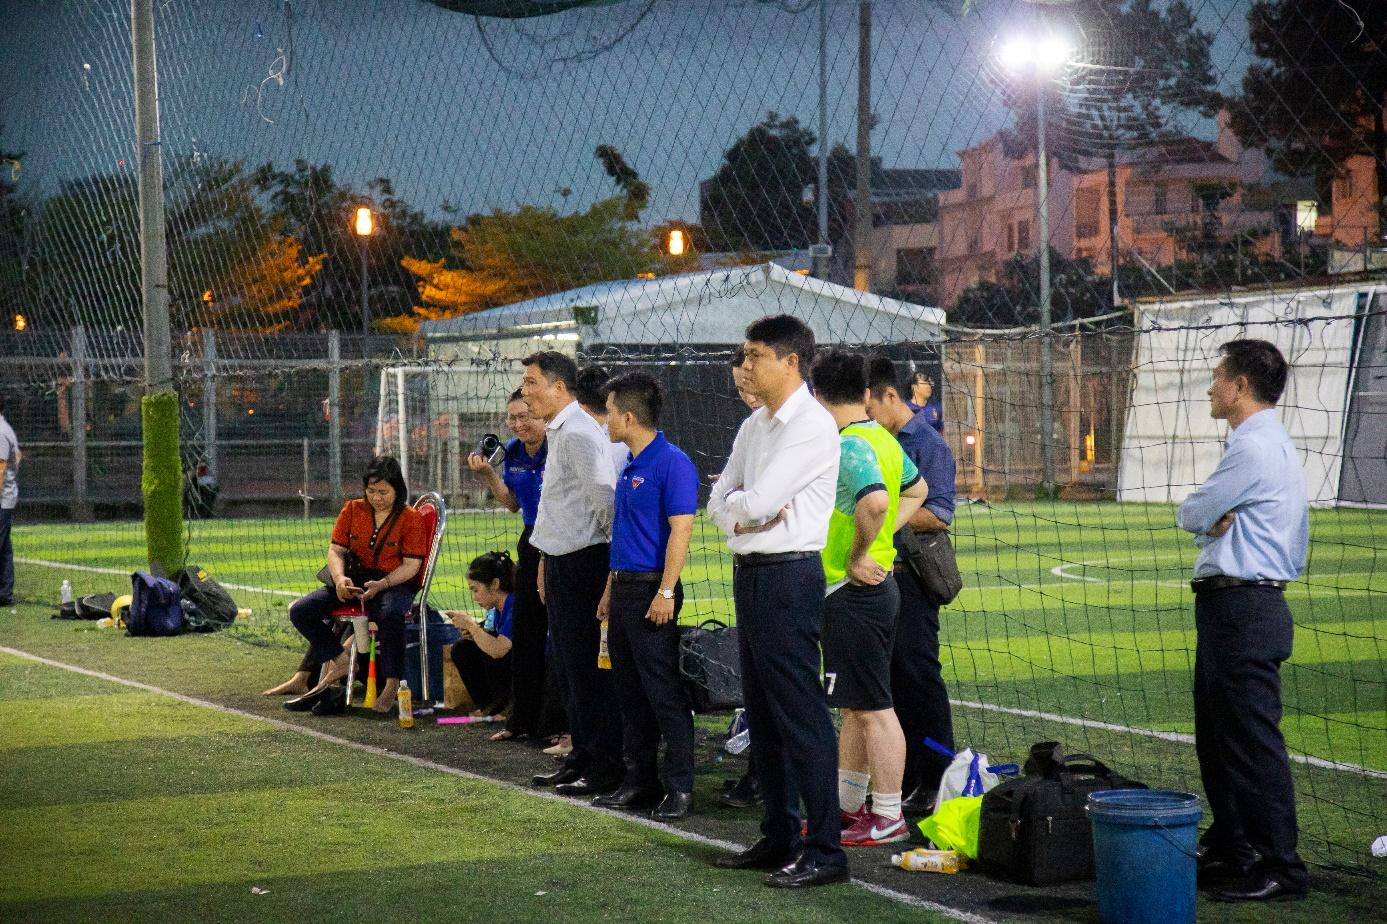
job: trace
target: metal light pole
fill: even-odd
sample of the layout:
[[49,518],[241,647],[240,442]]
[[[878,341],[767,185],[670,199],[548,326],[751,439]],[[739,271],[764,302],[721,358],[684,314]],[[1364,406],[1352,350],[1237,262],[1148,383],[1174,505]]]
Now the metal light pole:
[[1027,75],[1034,81],[1037,97],[1037,204],[1040,284],[1041,386],[1042,493],[1053,498],[1055,487],[1054,456],[1054,414],[1052,338],[1052,304],[1048,209],[1048,164],[1045,93],[1050,78],[1070,62],[1073,50],[1063,36],[1049,31],[1038,39],[1019,37],[1007,41],[1001,48],[1002,64],[1015,73]]
[[856,189],[854,224],[854,289],[866,292],[871,290],[870,273],[872,264],[871,241],[873,229],[870,185],[871,167],[871,27],[872,6],[871,0],[858,0],[858,67]]
[[373,232],[373,217],[370,207],[360,207],[356,209],[354,229],[358,239],[360,258],[360,297],[362,345],[362,360],[369,359],[369,340],[368,336],[370,317],[368,294],[368,278],[367,243]]
[[814,277],[827,280],[830,256],[828,234],[828,120],[827,97],[828,84],[827,61],[827,0],[818,0],[819,24],[818,67],[819,71],[819,114],[818,189],[817,202],[818,246],[814,249],[812,266]]
[[1038,120],[1037,124],[1038,150],[1037,181],[1040,291],[1041,363],[1042,491],[1046,497],[1053,497],[1055,488],[1053,430],[1054,405],[1053,388],[1051,274],[1049,247],[1048,195],[1048,162],[1046,142],[1045,101],[1044,87],[1039,86],[1037,96]]

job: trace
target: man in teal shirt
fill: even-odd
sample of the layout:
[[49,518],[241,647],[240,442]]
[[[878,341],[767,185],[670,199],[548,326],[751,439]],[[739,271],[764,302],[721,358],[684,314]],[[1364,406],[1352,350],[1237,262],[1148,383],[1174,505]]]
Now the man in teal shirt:
[[[900,593],[892,573],[895,558],[894,535],[924,501],[928,488],[892,433],[869,419],[866,411],[867,379],[864,357],[835,349],[819,358],[812,371],[815,396],[832,415],[840,431],[840,461],[835,502],[822,559],[827,583],[822,636],[825,682],[829,705],[840,709],[843,718],[839,744],[839,790],[843,846],[864,846],[904,841],[909,835],[900,805],[906,742],[892,702],[890,660]],[[872,795],[872,811],[864,809],[869,783]]]

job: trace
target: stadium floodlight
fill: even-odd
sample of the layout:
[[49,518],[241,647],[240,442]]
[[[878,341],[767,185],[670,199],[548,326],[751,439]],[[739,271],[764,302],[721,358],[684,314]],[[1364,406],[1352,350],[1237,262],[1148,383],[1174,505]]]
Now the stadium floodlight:
[[28,326],[27,317],[22,313],[15,313],[13,320],[13,329],[17,332],[22,332],[26,330]]
[[1012,36],[999,45],[998,56],[1003,66],[1009,71],[1017,74],[1031,72],[1043,75],[1053,75],[1073,61],[1074,47],[1068,38],[1060,33],[1050,32],[1037,37],[1025,36]]

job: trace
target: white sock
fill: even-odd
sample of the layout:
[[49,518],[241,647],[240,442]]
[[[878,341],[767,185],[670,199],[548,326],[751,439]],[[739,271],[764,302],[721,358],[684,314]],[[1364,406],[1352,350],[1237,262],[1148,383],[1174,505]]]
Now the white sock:
[[869,774],[853,771],[840,769],[838,773],[839,780],[838,784],[840,807],[844,812],[853,813],[861,810],[864,805],[868,788]]
[[902,793],[898,792],[887,794],[872,791],[872,813],[888,821],[895,821],[902,816],[901,804],[902,800]]

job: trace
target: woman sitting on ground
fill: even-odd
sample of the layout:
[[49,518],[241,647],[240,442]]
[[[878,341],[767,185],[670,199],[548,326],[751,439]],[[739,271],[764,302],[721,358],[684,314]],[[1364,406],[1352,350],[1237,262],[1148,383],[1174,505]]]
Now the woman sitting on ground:
[[[452,646],[451,656],[476,708],[474,715],[499,715],[510,705],[512,674],[512,614],[515,568],[509,553],[494,550],[474,559],[468,567],[466,579],[474,600],[486,612],[482,622],[462,611],[450,611],[446,614],[465,637]],[[504,740],[505,736],[498,732],[491,740]]]
[[378,675],[383,683],[373,709],[381,714],[394,709],[405,651],[404,620],[414,598],[429,539],[422,515],[407,505],[408,493],[399,462],[391,456],[373,458],[363,477],[365,499],[348,500],[337,517],[328,551],[328,571],[333,586],[318,588],[290,606],[290,620],[310,644],[310,657],[323,665],[322,675],[313,690],[285,706],[302,706],[302,699],[320,697],[347,672],[349,654],[334,628],[332,611],[345,603],[362,605],[376,635]]

